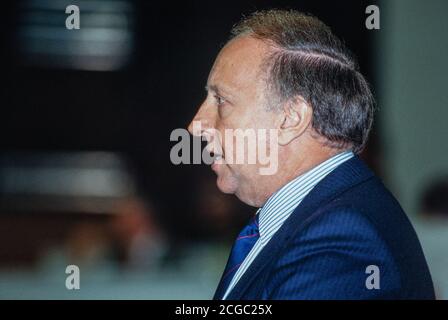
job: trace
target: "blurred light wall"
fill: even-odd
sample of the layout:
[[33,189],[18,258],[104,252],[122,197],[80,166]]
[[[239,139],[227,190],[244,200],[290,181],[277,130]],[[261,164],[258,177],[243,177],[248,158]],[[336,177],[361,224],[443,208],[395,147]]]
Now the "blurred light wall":
[[385,175],[387,183],[399,200],[406,212],[412,216],[416,214],[421,193],[428,183],[442,174],[448,174],[448,83],[447,79],[448,69],[448,1],[444,0],[423,1],[419,0],[400,0],[388,1],[384,0],[380,3],[381,15],[381,30],[377,31],[378,44],[375,53],[377,64],[377,93],[379,97],[379,108],[378,117],[385,156],[384,161]]

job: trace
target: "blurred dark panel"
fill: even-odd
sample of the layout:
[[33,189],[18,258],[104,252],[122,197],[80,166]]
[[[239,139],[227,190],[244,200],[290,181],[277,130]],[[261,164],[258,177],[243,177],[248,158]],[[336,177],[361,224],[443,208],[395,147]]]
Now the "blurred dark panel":
[[63,27],[67,17],[66,8],[74,2],[66,0],[23,0],[19,5],[18,28],[16,36],[21,60],[23,64],[35,65],[52,68],[56,67],[70,69],[101,71],[113,71],[123,68],[127,63],[133,50],[133,18],[135,17],[133,4],[129,1],[123,0],[77,0],[76,4],[82,14],[82,28],[74,31]]

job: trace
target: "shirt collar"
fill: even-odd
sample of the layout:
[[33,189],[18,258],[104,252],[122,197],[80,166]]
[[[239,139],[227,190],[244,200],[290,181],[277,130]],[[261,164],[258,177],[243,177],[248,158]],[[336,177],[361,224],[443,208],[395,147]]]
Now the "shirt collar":
[[259,224],[260,238],[264,241],[268,241],[305,197],[316,185],[338,166],[354,156],[353,151],[345,151],[330,158],[289,182],[273,194],[257,212],[259,215]]

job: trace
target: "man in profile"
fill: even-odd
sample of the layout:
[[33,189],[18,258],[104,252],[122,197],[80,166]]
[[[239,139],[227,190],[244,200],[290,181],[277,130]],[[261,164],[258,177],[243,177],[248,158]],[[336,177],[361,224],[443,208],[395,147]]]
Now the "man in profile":
[[[271,10],[256,13],[241,21],[232,31],[232,37],[218,55],[207,80],[207,96],[188,128],[192,134],[204,137],[209,141],[226,137],[225,131],[230,129],[277,130],[276,140],[266,139],[271,150],[274,142],[277,152],[278,171],[267,176],[259,173],[262,163],[234,163],[236,148],[226,149],[226,142],[221,142],[223,149],[211,149],[215,157],[212,168],[217,175],[217,185],[222,192],[234,194],[243,202],[259,209],[236,239],[215,295],[215,299],[434,299],[434,292],[430,274],[417,237],[408,219],[397,202],[380,181],[357,155],[365,146],[373,120],[374,102],[369,86],[352,55],[326,25],[316,18],[294,11]],[[195,121],[201,124],[200,132],[193,130]]]

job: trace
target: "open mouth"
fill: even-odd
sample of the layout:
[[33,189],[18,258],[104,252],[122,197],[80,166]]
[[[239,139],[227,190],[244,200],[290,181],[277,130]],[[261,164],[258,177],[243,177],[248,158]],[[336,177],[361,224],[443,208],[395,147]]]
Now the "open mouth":
[[206,146],[206,149],[210,156],[212,160],[212,165],[217,164],[222,164],[224,159],[223,153],[222,150],[216,150],[216,149],[221,149],[220,146],[216,147],[218,146],[210,144]]
[[224,159],[222,154],[214,153],[216,152],[211,152],[211,155],[213,159],[213,164],[222,164],[222,163]]

